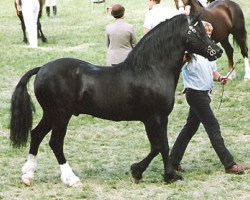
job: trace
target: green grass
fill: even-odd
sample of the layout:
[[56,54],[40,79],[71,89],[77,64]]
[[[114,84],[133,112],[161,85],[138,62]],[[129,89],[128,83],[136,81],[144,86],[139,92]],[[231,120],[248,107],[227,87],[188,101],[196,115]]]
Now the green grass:
[[[64,0],[58,1],[58,17],[49,19],[44,15],[42,22],[43,28],[48,40],[47,44],[39,43],[39,49],[28,49],[22,42],[22,35],[20,23],[16,16],[12,1],[6,0],[0,0],[0,7],[0,104],[0,199],[14,200],[71,199],[104,199],[110,200],[129,199],[133,200],[196,199],[250,199],[250,176],[248,171],[242,176],[231,175],[225,174],[222,166],[211,145],[203,127],[201,127],[189,145],[183,160],[183,166],[188,170],[182,174],[185,180],[170,184],[165,184],[162,177],[163,169],[161,156],[156,157],[144,174],[142,183],[138,184],[132,182],[129,170],[131,164],[140,160],[148,153],[150,146],[141,122],[113,122],[82,115],[71,119],[65,141],[65,154],[76,175],[80,177],[83,184],[82,188],[68,188],[61,181],[59,167],[51,149],[48,144],[50,133],[45,139],[39,149],[37,169],[32,187],[27,187],[22,184],[20,178],[20,169],[26,160],[29,147],[14,149],[10,146],[9,135],[9,111],[11,95],[16,84],[23,74],[30,69],[43,64],[57,58],[66,57],[75,57],[92,63],[104,65],[106,61],[106,51],[104,34],[105,26],[114,20],[104,12],[102,5],[96,6],[93,12],[89,0]],[[226,85],[221,108],[217,109],[220,103],[222,90],[221,86],[216,84],[212,97],[212,104],[215,113],[220,123],[225,142],[237,162],[250,166],[250,114],[250,82],[243,82],[244,70],[243,63],[237,66],[237,78]],[[176,93],[176,101],[174,109],[169,118],[168,134],[170,147],[172,147],[173,143],[184,123],[188,112],[188,107],[184,97],[181,93],[182,87],[182,80],[180,79]],[[119,0],[126,7],[126,20],[134,25],[138,40],[142,37],[142,25],[147,8],[145,0]],[[247,31],[250,32],[250,20],[249,1],[238,0],[245,14]],[[29,90],[33,97],[37,112],[34,116],[34,127],[41,117],[41,110],[33,95],[33,78],[29,85]],[[224,54],[218,61],[219,70],[224,74],[226,73],[227,60]],[[235,60],[241,58],[239,50],[235,47]],[[108,5],[118,2],[113,0],[107,0]],[[172,4],[170,0],[162,2]]]

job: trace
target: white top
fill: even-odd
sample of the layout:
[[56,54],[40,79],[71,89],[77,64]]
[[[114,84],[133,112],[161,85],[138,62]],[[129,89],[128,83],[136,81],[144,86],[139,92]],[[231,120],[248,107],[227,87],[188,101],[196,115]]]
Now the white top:
[[149,10],[146,15],[143,27],[148,29],[150,30],[160,23],[161,22],[166,21],[164,20],[169,19],[176,15],[181,14],[181,12],[175,9],[167,7],[165,7],[160,4],[157,4],[153,6],[152,9]]
[[214,61],[210,61],[202,56],[195,54],[195,59],[194,59],[189,63],[187,63],[183,66],[182,73],[184,85],[184,88],[191,88],[197,90],[211,90],[214,84],[213,79],[213,72],[218,70],[217,69],[216,62]]

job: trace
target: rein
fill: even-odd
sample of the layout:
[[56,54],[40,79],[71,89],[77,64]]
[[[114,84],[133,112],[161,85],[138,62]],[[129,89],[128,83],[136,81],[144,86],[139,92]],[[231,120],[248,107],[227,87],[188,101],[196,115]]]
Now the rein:
[[[237,65],[237,64],[242,63],[242,59],[239,59],[235,64],[233,67],[233,69],[229,72],[231,73],[227,73],[229,74],[224,78],[228,79],[228,78],[235,69]],[[225,89],[224,86],[226,85],[222,84],[222,91],[221,96],[220,103],[218,107],[218,109],[220,109],[220,105],[221,106],[224,93]]]

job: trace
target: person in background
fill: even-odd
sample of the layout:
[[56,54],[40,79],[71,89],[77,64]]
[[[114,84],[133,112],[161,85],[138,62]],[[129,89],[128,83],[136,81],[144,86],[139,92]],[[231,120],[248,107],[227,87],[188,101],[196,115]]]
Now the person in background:
[[[227,84],[227,78],[221,76],[219,72],[217,72],[216,65],[215,61],[210,62],[205,58],[199,55],[193,55],[193,57],[184,57],[184,62],[189,61],[183,65],[182,73],[187,103],[189,104],[189,111],[186,123],[179,134],[170,153],[170,157],[173,168],[176,170],[182,171],[183,170],[180,164],[187,146],[191,139],[197,131],[199,127],[200,123],[202,123],[207,133],[211,143],[214,149],[225,169],[226,173],[240,174],[244,173],[245,167],[240,165],[236,164],[233,157],[227,148],[225,147],[224,140],[221,134],[220,126],[216,118],[210,105],[211,100],[210,95],[213,85],[213,79],[223,84]],[[207,33],[210,37],[212,32],[213,28],[211,24],[207,22],[203,22]]]
[[166,21],[164,20],[169,19],[176,15],[180,14],[184,14],[189,15],[190,11],[190,6],[186,6],[185,8],[177,10],[173,8],[165,7],[160,4],[161,0],[147,0],[147,2],[149,9],[146,15],[145,20],[143,26],[144,29],[143,30],[144,35],[161,22]]
[[107,64],[110,65],[117,64],[123,62],[127,57],[129,53],[136,44],[136,38],[133,26],[129,24],[124,21],[124,15],[125,9],[122,5],[118,4],[116,4],[112,6],[111,11],[111,15],[115,18],[115,22],[106,26],[106,32],[105,30],[106,40],[106,44],[108,49],[107,54]]
[[28,37],[29,46],[28,47],[32,48],[36,48],[38,47],[37,28],[37,24],[38,16],[40,8],[40,4],[38,0],[16,0],[17,5],[22,11],[24,22],[25,24]]
[[50,10],[52,7],[53,12],[53,16],[56,16],[57,14],[57,9],[56,0],[46,0],[45,4],[46,6],[46,13],[49,18],[50,16]]

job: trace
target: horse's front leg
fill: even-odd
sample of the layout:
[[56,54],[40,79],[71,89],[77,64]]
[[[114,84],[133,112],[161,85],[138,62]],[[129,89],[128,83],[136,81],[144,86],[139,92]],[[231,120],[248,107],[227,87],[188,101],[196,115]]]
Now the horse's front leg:
[[[149,138],[151,149],[150,153],[141,161],[132,165],[131,168],[132,175],[135,180],[135,182],[138,182],[142,177],[143,172],[144,172],[152,160],[157,156],[160,151],[163,157],[164,167],[165,174],[164,172],[164,180],[168,182],[170,182],[168,180],[174,181],[177,180],[182,179],[182,177],[176,174],[169,162],[169,154],[168,156],[169,151],[168,144],[166,132],[166,127],[167,121],[162,119],[159,117],[153,117],[146,121],[144,122],[148,138]],[[166,145],[163,141],[164,139],[167,143]],[[165,134],[165,139],[164,137]]]
[[134,178],[135,183],[140,183],[138,182],[142,179],[142,175],[143,173],[146,169],[153,159],[153,158],[157,156],[159,152],[158,150],[154,149],[151,147],[151,150],[149,154],[141,161],[137,163],[132,164],[130,170],[131,168],[131,173],[133,178]]
[[167,135],[167,127],[168,119],[166,119],[166,122],[161,125],[159,133],[159,138],[160,152],[162,156],[163,160],[164,168],[164,181],[168,183],[183,179],[182,176],[178,175],[173,169],[170,161],[169,152],[169,147]]

